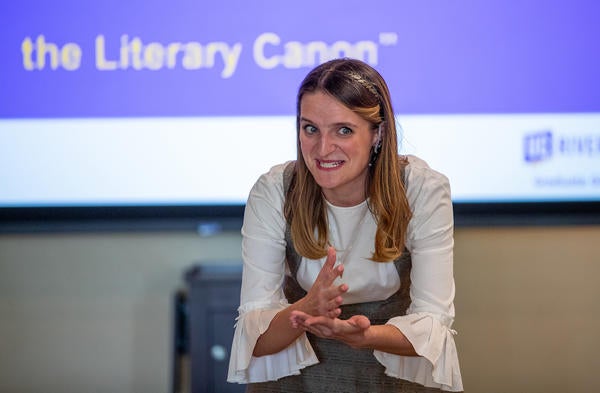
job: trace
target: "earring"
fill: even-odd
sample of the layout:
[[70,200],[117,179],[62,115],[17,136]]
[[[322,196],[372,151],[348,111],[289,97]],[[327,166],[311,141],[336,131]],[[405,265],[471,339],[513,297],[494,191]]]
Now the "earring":
[[378,133],[377,140],[373,148],[369,162],[368,166],[370,167],[373,166],[378,156],[379,152],[381,148],[381,137],[382,131],[383,121],[379,123],[378,128]]
[[373,154],[377,155],[378,154],[381,147],[381,141],[378,140],[376,144],[373,148]]
[[372,167],[375,163],[378,157],[380,149],[381,149],[381,141],[378,141],[376,145],[374,145],[372,150],[368,165],[370,167]]

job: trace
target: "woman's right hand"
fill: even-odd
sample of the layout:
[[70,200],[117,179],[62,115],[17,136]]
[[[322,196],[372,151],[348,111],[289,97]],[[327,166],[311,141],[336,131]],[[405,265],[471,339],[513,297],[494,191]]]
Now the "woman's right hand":
[[340,306],[343,300],[341,295],[347,291],[348,287],[346,284],[334,285],[334,282],[337,277],[342,277],[344,269],[343,265],[334,266],[336,261],[336,248],[329,246],[326,260],[323,266],[311,288],[303,299],[301,308],[304,312],[313,316],[325,316],[331,318],[337,318],[341,312]]

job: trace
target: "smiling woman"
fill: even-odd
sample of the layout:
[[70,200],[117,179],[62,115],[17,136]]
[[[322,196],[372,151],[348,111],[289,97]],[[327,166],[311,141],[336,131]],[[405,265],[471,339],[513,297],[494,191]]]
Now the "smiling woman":
[[301,130],[299,135],[302,154],[304,160],[315,180],[320,185],[326,200],[338,206],[353,206],[365,200],[365,186],[367,175],[368,164],[372,148],[378,143],[376,131],[370,122],[364,119],[330,95],[322,92],[306,93],[302,99],[301,110]]
[[275,166],[259,178],[250,192],[244,215],[242,252],[244,264],[239,315],[231,351],[228,381],[248,384],[248,392],[362,391],[399,392],[462,391],[462,382],[454,338],[453,218],[448,179],[415,156],[399,156],[394,114],[387,85],[379,73],[365,62],[353,59],[336,59],[316,67],[302,81],[297,98],[297,160]]

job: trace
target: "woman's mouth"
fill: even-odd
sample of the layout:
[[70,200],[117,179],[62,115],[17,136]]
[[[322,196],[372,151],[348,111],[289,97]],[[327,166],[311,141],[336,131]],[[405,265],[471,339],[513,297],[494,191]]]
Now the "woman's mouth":
[[318,167],[324,169],[333,169],[343,165],[344,161],[343,160],[337,161],[326,161],[316,160],[317,164]]

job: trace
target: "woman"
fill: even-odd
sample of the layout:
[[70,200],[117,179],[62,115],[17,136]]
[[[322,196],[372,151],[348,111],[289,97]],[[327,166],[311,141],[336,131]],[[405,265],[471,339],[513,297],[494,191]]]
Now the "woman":
[[394,114],[387,85],[378,72],[360,60],[336,59],[318,66],[307,75],[299,89],[297,103],[297,160],[276,166],[259,178],[250,193],[244,216],[242,253],[244,265],[239,313],[230,360],[228,382],[248,383],[247,391],[362,392],[462,391],[462,383],[451,325],[454,319],[453,238],[453,217],[448,180],[418,158],[399,156]]

